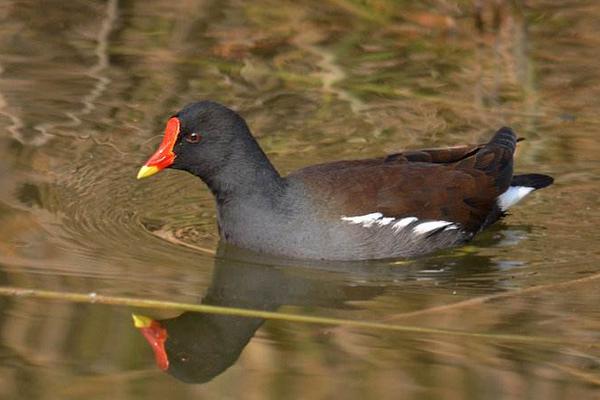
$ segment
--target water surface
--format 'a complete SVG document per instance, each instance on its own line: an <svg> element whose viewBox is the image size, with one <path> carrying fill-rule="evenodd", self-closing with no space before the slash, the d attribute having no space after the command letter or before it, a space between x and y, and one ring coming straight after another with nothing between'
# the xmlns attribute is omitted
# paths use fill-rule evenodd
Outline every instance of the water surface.
<svg viewBox="0 0 600 400"><path fill-rule="evenodd" d="M37 3L23 0L4 0L0 17L0 278L2 285L72 292L136 297L226 306L490 334L515 334L534 338L527 342L478 337L391 332L383 330L201 315L178 317L199 332L184 357L199 360L194 368L168 375L156 368L150 348L131 323L132 308L6 297L0 299L0 398L14 399L140 399L145 398L348 399L456 399L594 398L600 384L600 349L587 344L598 343L600 323L599 189L600 69L600 5L593 1L472 2L468 1L210 1L81 1ZM201 99L214 99L240 111L281 173L333 159L369 157L403 149L485 141L498 126L509 125L525 138L516 157L516 171L549 173L557 179L553 187L536 193L469 246L409 262L315 264L301 261L288 263L218 247L213 199L200 181L179 171L166 171L149 180L135 181L136 171L158 145L166 119L186 103ZM177 311L144 310L155 318L178 318Z"/></svg>

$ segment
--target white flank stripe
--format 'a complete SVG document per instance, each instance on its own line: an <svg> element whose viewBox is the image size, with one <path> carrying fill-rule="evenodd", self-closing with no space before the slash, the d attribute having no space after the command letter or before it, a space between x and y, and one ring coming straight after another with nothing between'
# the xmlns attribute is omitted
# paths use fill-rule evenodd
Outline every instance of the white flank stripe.
<svg viewBox="0 0 600 400"><path fill-rule="evenodd" d="M361 224L366 227L369 227L375 222L379 219L383 217L383 214L376 212L377 213L373 213L360 216L348 217L342 217L341 220L349 222L355 224Z"/></svg>
<svg viewBox="0 0 600 400"><path fill-rule="evenodd" d="M389 224L396 219L392 217L386 217L377 221L378 224L384 226L388 225Z"/></svg>
<svg viewBox="0 0 600 400"><path fill-rule="evenodd" d="M364 215L350 217L342 216L341 220L354 224L359 224L364 227L369 228L375 225L383 227L392 224L391 227L396 233L419 220L415 217L406 217L401 219L397 219L390 217L384 217L382 213L377 212ZM437 229L445 227L445 229L452 230L459 229L458 225L448 221L441 221L430 221L420 223L413 228L413 232L416 234L424 234Z"/></svg>
<svg viewBox="0 0 600 400"><path fill-rule="evenodd" d="M505 211L512 206L517 203L523 198L535 189L531 187L519 186L511 186L508 190L501 194L497 199L498 205L502 211Z"/></svg>
<svg viewBox="0 0 600 400"><path fill-rule="evenodd" d="M424 234L431 231L444 227L448 227L449 225L453 225L453 223L448 221L429 221L431 222L427 222L421 223L413 228L413 231L418 234Z"/></svg>
<svg viewBox="0 0 600 400"><path fill-rule="evenodd" d="M405 227L411 223L418 220L414 217L409 217L398 220L392 217L384 217L382 213L377 212L359 216L354 216L350 217L342 216L341 220L355 224L359 224L366 228L370 227L374 225L382 226L386 226L394 222L393 228L397 231Z"/></svg>
<svg viewBox="0 0 600 400"><path fill-rule="evenodd" d="M397 232L402 229L409 225L415 221L417 221L417 217L405 217L395 223L394 222L393 229Z"/></svg>

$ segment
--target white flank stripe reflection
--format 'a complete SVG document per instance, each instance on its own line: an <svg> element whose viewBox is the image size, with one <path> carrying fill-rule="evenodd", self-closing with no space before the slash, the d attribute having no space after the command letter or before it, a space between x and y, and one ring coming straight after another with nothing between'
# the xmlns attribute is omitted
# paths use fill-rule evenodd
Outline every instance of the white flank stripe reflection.
<svg viewBox="0 0 600 400"><path fill-rule="evenodd" d="M508 190L501 194L497 199L498 205L502 211L505 211L517 203L523 198L535 189L531 187L519 186L511 186Z"/></svg>

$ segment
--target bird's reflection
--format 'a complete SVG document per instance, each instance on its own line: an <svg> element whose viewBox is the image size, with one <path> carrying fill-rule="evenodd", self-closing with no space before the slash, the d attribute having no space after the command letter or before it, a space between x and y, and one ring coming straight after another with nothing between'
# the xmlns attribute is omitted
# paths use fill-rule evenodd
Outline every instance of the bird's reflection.
<svg viewBox="0 0 600 400"><path fill-rule="evenodd" d="M383 292L386 282L392 283L415 281L426 270L437 268L445 271L436 278L442 284L469 274L487 273L499 268L489 258L475 254L443 256L412 261L400 267L387 263L372 264L362 263L311 264L311 270L325 269L329 271L342 272L347 279L324 279L320 273L309 273L306 264L302 269L291 267L281 261L265 263L264 257L227 245L221 245L218 249L212 281L201 304L269 311L274 311L284 305L307 306L320 306L340 309L350 307L347 302L372 299ZM259 327L263 324L265 319L203 313L185 312L174 318L155 321L145 317L135 316L136 325L144 335L154 350L158 366L179 380L190 383L201 383L209 381L234 364ZM494 285L479 280L480 284Z"/></svg>
<svg viewBox="0 0 600 400"><path fill-rule="evenodd" d="M204 304L268 311L274 311L283 305L314 306L326 306L330 308L345 308L348 301L368 299L375 296L383 290L377 286L356 286L336 281L324 280L317 277L291 273L285 269L254 263L251 255L242 250L223 245L219 249L215 263L213 279L202 302ZM136 324L153 348L159 366L174 377L188 383L200 383L209 381L235 363L244 348L265 319L212 314L185 312L175 318L153 321L136 315ZM159 335L166 335L166 340L161 345Z"/></svg>

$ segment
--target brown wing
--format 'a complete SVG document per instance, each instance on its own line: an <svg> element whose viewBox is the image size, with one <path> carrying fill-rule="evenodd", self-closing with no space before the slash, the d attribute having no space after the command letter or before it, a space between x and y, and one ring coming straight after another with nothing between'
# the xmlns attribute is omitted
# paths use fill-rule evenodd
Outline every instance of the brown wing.
<svg viewBox="0 0 600 400"><path fill-rule="evenodd" d="M485 225L490 217L497 213L496 198L509 187L512 176L512 155L515 147L498 143L505 139L500 130L487 145L463 146L445 149L434 149L410 151L375 159L346 161L317 165L300 170L290 175L290 179L299 179L310 188L317 201L328 205L328 214L336 218L340 215L354 216L380 212L387 217L415 217L422 219L443 220L460 223L467 231L475 232Z"/></svg>
<svg viewBox="0 0 600 400"><path fill-rule="evenodd" d="M328 173L338 169L345 169L353 167L366 167L384 164L396 164L410 162L415 162L438 163L443 164L456 162L464 159L472 155L486 144L478 144L476 145L463 145L445 148L422 149L414 150L408 150L378 158L358 160L346 160L314 165L299 170L292 173L292 175L318 173L327 169Z"/></svg>
<svg viewBox="0 0 600 400"><path fill-rule="evenodd" d="M409 150L389 155L385 158L385 162L398 161L425 162L430 163L453 163L468 157L472 155L486 145L484 144L479 144L477 145L463 145L445 148L422 149L416 150Z"/></svg>

